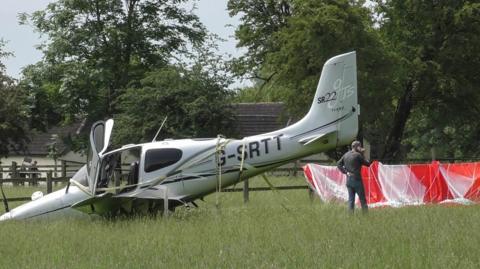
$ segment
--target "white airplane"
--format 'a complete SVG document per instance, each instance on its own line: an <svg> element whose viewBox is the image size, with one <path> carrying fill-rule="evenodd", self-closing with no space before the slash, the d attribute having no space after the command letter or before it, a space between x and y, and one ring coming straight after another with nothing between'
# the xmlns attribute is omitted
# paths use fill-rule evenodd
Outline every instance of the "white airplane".
<svg viewBox="0 0 480 269"><path fill-rule="evenodd" d="M348 144L357 136L359 108L357 101L356 56L355 51L330 58L324 65L318 86L310 109L307 115L297 123L276 131L244 138L240 140L222 138L166 140L147 143L126 145L118 149L109 150L109 142L113 127L113 119L93 123L90 135L90 150L86 164L72 177L67 187L47 195L32 195L39 197L0 216L0 221L13 219L18 220L52 216L82 214L113 215L121 213L129 214L155 212L163 209L164 199L168 199L169 209L188 204L207 195L268 170L307 156Z"/></svg>

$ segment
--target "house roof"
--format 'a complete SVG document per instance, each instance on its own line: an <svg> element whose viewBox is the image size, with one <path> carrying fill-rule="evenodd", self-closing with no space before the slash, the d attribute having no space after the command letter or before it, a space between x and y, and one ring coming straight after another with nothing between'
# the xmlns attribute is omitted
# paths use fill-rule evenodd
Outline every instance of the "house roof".
<svg viewBox="0 0 480 269"><path fill-rule="evenodd" d="M236 128L236 132L239 137L245 137L269 132L280 129L286 126L288 121L288 117L285 117L285 107L283 103L279 102L274 102L270 103L241 103L231 104L237 121Z"/></svg>
<svg viewBox="0 0 480 269"><path fill-rule="evenodd" d="M56 147L59 154L61 155L67 152L68 148L64 141L69 137L77 135L80 133L84 125L84 122L80 121L67 126L56 126L49 128L46 132L34 131L30 131L31 134L29 136L30 142L26 144L23 151L16 151L12 150L10 154L15 155L45 156L49 154L49 145L54 142L56 142Z"/></svg>

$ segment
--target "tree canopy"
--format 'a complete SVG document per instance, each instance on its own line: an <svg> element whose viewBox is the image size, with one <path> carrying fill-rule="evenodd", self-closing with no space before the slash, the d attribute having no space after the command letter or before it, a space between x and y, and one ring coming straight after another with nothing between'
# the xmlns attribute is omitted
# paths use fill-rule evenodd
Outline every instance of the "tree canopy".
<svg viewBox="0 0 480 269"><path fill-rule="evenodd" d="M300 118L308 109L324 63L330 57L353 50L357 52L359 100L362 107L359 138L366 138L372 145L372 157L386 161L429 157L433 150L438 158L474 158L479 152L480 123L477 119L480 100L480 3L475 0L373 0L228 0L228 10L231 16L237 16L240 22L235 31L237 46L246 50L245 54L227 62L213 50L209 34L193 11L186 8L188 0L58 0L50 3L44 10L20 15L20 23L33 25L34 29L43 35L45 41L39 47L44 56L42 60L24 68L22 77L18 82L5 75L4 66L0 64L1 93L0 108L1 154L13 144L22 144L25 127L43 130L50 125L67 123L84 118L91 122L113 116L117 121L115 143L119 144L151 140L164 117L169 117L163 137L208 136L231 133L232 114L228 105L231 101L283 101L293 117ZM229 90L233 81L231 74L254 81L253 86L235 91ZM86 147L85 139L71 142L79 149ZM8 55L0 49L0 58Z"/></svg>
<svg viewBox="0 0 480 269"><path fill-rule="evenodd" d="M5 73L5 66L1 61L3 58L12 56L12 54L4 50L4 41L0 38L0 157L7 155L11 149L22 150L24 143L29 140L25 131L27 127L30 111L27 105L27 96L23 90L17 86L14 80Z"/></svg>
<svg viewBox="0 0 480 269"><path fill-rule="evenodd" d="M158 122L166 115L170 116L170 135L204 134L199 130L192 131L192 127L186 128L187 124L194 123L211 132L217 130L222 119L229 117L228 109L218 103L228 98L227 85L218 81L229 81L227 77L218 78L194 66L184 67L196 60L192 53L202 47L210 36L195 14L186 8L186 0L131 0L127 1L115 0L58 0L49 4L45 9L29 14L21 14L20 23L30 24L45 37L45 42L39 46L44 55L42 60L25 68L19 85L31 96L32 125L41 130L52 124L61 124L86 119L88 123L108 117L118 118L116 142L121 144L151 138L151 131L159 126ZM72 141L75 149L84 148L87 144L84 136ZM131 124L141 125L142 132L132 132ZM207 117L205 113L214 111L218 115ZM212 54L204 54L204 59L216 57ZM144 100L150 104L145 111ZM170 97L175 99L176 103L170 103ZM190 116L196 117L187 122ZM179 122L185 116L184 123ZM212 73L220 71L211 69Z"/></svg>
<svg viewBox="0 0 480 269"><path fill-rule="evenodd" d="M176 54L185 50L188 44L196 45L202 42L206 33L203 26L196 15L178 6L187 0L163 1L141 0L83 0L79 1L59 0L49 4L46 9L29 14L21 14L20 19L21 23L31 23L36 31L45 36L46 40L40 47L44 54L44 59L39 63L27 69L24 75L30 87L35 88L49 87L48 92L58 92L62 116L72 118L80 114L95 119L111 116L118 112L117 99L132 84L139 83L145 73L155 68L167 65Z"/></svg>
<svg viewBox="0 0 480 269"><path fill-rule="evenodd" d="M215 56L215 44L207 44L189 55L193 61L189 64L177 64L155 69L146 74L137 86L129 88L122 96L119 101L121 111L117 118L119 130L115 136L115 142L127 141L134 142L147 142L152 140L165 117L169 117L159 138L205 137L214 137L218 134L233 135L233 115L230 107L231 91L227 90L230 80L224 72L225 64L219 56Z"/></svg>
<svg viewBox="0 0 480 269"><path fill-rule="evenodd" d="M378 11L382 19L379 21L381 34L391 50L395 52L400 61L398 78L403 79L401 97L397 99L396 113L386 141L386 149L382 157L395 158L403 151L403 156L422 157L429 153L431 148L435 148L439 155L453 158L474 157L480 149L475 142L480 132L477 116L479 107L480 51L480 3L476 1L408 1L391 0L389 1L378 1Z"/></svg>
<svg viewBox="0 0 480 269"><path fill-rule="evenodd" d="M249 76L257 79L255 86L238 93L238 100L285 100L291 112L298 117L302 116L308 108L324 62L332 56L353 50L357 51L359 100L362 107L360 135L373 144L372 156L385 160L397 160L405 158L420 158L429 156L431 147L439 147L440 157L468 157L478 153L479 148L469 146L478 136L478 125L475 119L479 96L478 89L478 62L480 9L477 1L428 1L379 0L373 5L362 1L340 0L293 0L275 1L229 0L230 14L240 16L241 23L236 31L237 46L247 48L247 54L235 60L236 72L239 76Z"/></svg>

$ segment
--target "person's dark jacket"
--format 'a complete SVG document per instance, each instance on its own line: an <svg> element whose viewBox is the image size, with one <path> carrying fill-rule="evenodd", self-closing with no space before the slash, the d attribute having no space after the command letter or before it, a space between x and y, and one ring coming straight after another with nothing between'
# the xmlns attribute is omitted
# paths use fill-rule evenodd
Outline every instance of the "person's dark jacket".
<svg viewBox="0 0 480 269"><path fill-rule="evenodd" d="M349 173L355 180L360 180L361 182L361 169L362 165L369 166L370 166L371 163L369 161L365 160L364 156L360 153L355 151L349 151L343 155L341 159L337 162L337 166L340 171L345 174Z"/></svg>

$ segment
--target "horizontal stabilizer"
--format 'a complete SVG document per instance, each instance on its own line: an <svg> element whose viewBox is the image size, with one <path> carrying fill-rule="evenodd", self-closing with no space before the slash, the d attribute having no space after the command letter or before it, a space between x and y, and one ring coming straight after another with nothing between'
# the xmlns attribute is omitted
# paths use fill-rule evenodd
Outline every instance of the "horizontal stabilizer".
<svg viewBox="0 0 480 269"><path fill-rule="evenodd" d="M329 136L333 136L335 134L336 136L337 130L333 131L332 132L315 135L304 138L298 141L305 146L313 143L322 140L322 138L325 138L324 142L326 145L329 141Z"/></svg>

